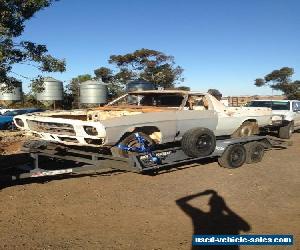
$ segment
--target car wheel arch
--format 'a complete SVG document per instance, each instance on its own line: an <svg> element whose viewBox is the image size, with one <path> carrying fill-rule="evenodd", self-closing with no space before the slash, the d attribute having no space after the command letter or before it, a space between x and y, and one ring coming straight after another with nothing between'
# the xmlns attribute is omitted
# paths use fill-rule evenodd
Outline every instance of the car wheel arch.
<svg viewBox="0 0 300 250"><path fill-rule="evenodd" d="M141 132L145 134L150 136L150 138L154 140L158 144L162 142L163 135L160 129L156 126L133 126L135 127L130 127L125 130L120 136L120 138L118 142L116 143L118 143L123 140L132 133Z"/></svg>
<svg viewBox="0 0 300 250"><path fill-rule="evenodd" d="M241 137L245 135L240 136L244 127L250 127L251 132L248 132L252 134L257 134L259 133L259 129L258 122L256 119L250 118L251 119L247 118L249 119L244 119L241 124L234 132L232 135L232 137Z"/></svg>

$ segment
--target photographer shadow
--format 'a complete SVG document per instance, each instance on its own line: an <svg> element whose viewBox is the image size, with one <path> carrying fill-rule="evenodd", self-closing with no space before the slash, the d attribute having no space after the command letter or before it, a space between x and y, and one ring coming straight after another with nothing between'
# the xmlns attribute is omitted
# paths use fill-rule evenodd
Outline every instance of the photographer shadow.
<svg viewBox="0 0 300 250"><path fill-rule="evenodd" d="M242 218L237 214L230 209L226 204L224 200L216 191L212 190L208 190L196 194L184 197L176 200L176 204L191 218L193 225L195 235L239 235L241 231L247 232L251 229L250 225ZM195 207L188 203L189 201L202 196L206 196L211 195L208 204L210 208L209 212L205 212L200 209ZM191 248L192 250L201 249L222 249L239 250L239 245L206 246L192 246Z"/></svg>

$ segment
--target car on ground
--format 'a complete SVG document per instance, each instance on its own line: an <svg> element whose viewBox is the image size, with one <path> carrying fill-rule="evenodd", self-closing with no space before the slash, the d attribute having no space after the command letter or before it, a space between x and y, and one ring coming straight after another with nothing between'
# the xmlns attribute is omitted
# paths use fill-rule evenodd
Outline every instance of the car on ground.
<svg viewBox="0 0 300 250"><path fill-rule="evenodd" d="M14 116L31 113L36 112L40 112L44 111L42 109L34 108L30 108L26 109L15 109L8 111L4 112L4 114L0 116L0 130L11 130L16 128L16 127L13 120Z"/></svg>
<svg viewBox="0 0 300 250"><path fill-rule="evenodd" d="M272 123L264 128L267 130L277 132L279 137L283 139L289 139L294 131L300 128L300 100L253 100L246 106L251 107L267 107L272 109Z"/></svg>
<svg viewBox="0 0 300 250"><path fill-rule="evenodd" d="M5 112L15 110L13 109L9 109L0 107L0 115L3 115Z"/></svg>
<svg viewBox="0 0 300 250"><path fill-rule="evenodd" d="M192 92L177 90L151 90L147 91L137 91L128 93L116 99L105 106L83 110L45 112L43 113L19 115L14 118L16 126L21 129L29 131L38 136L42 140L58 142L64 144L103 147L114 147L118 145L134 145L136 142L134 134L139 131L150 143L159 144L180 141L187 132L192 133L190 130L197 128L205 128L205 130L193 131L200 136L208 129L212 132L214 136L230 136L234 137L247 136L259 133L259 128L270 124L272 111L268 108L255 108L243 107L239 108L231 107L226 107L219 101L211 95L206 93ZM206 143L204 138L197 143ZM186 135L184 142L190 142Z"/></svg>

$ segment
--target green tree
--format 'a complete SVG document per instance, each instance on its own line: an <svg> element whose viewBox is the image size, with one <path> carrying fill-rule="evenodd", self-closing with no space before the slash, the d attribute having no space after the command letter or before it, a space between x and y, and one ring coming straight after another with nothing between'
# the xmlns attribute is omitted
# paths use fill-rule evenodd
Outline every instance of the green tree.
<svg viewBox="0 0 300 250"><path fill-rule="evenodd" d="M115 66L119 70L114 76L115 81L125 84L130 80L143 79L155 83L157 87L169 88L173 88L178 83L184 81L182 77L183 70L180 66L176 66L175 62L174 57L165 54L159 51L147 49L143 49L137 50L132 53L130 53L123 55L110 55L109 63Z"/></svg>
<svg viewBox="0 0 300 250"><path fill-rule="evenodd" d="M186 86L179 86L177 87L176 88L176 89L186 91L190 91L190 87Z"/></svg>
<svg viewBox="0 0 300 250"><path fill-rule="evenodd" d="M254 83L257 87L266 86L266 85L270 87L275 90L279 90L283 92L287 97L289 99L300 99L300 80L292 81L292 77L294 73L294 68L284 67L280 69L279 70L275 70L268 74L263 78L257 78Z"/></svg>
<svg viewBox="0 0 300 250"><path fill-rule="evenodd" d="M107 84L108 91L108 95L109 99L113 99L120 95L124 93L124 85L120 84L117 77L114 75L112 70L106 67L101 67L95 70L94 69L95 79L99 79L103 81L103 82Z"/></svg>
<svg viewBox="0 0 300 250"><path fill-rule="evenodd" d="M101 67L99 68L94 70L94 73L96 77L96 79L101 79L104 83L108 83L109 82L114 81L114 77L113 72L112 70L106 67Z"/></svg>
<svg viewBox="0 0 300 250"><path fill-rule="evenodd" d="M65 71L65 61L57 59L50 55L45 45L41 45L30 41L19 41L19 38L23 32L25 27L25 22L34 16L34 14L40 10L50 6L54 0L1 0L0 3L0 82L4 82L8 85L5 88L6 92L10 90L15 86L20 83L20 80L10 75L13 74L19 77L24 77L15 72L11 71L14 64L23 64L30 65L37 68L43 72L61 72ZM34 82L37 85L41 84L41 76L38 76Z"/></svg>
<svg viewBox="0 0 300 250"><path fill-rule="evenodd" d="M215 89L210 89L209 88L208 93L213 96L218 100L221 100L222 96L222 94L219 90Z"/></svg>

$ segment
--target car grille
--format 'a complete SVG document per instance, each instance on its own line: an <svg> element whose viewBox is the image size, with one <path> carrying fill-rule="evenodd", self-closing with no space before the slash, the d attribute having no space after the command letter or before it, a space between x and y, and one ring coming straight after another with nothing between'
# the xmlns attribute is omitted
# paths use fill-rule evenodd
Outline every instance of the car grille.
<svg viewBox="0 0 300 250"><path fill-rule="evenodd" d="M31 120L27 120L28 125L30 129L31 130L37 132L45 132L62 135L76 135L75 131L72 125L64 123L46 122L37 121Z"/></svg>

